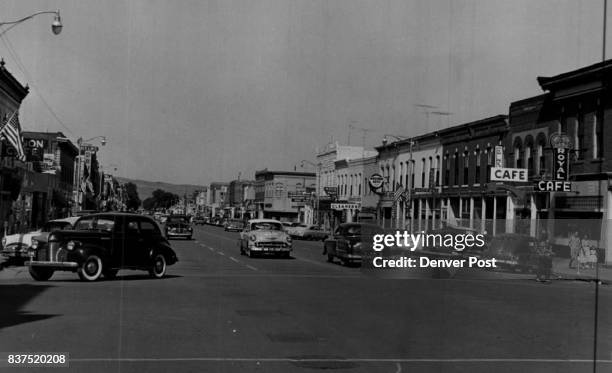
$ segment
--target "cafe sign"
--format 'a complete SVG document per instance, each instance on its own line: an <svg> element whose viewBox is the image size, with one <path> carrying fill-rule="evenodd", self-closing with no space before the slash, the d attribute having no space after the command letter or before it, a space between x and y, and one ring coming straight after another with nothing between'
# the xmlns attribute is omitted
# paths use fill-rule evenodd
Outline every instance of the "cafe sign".
<svg viewBox="0 0 612 373"><path fill-rule="evenodd" d="M493 167L491 169L491 173L490 177L491 181L500 181L523 182L528 182L528 173L527 169L521 168L509 168Z"/></svg>
<svg viewBox="0 0 612 373"><path fill-rule="evenodd" d="M571 192L571 184L569 181L547 180L543 180L536 183L535 186L536 191L545 192Z"/></svg>
<svg viewBox="0 0 612 373"><path fill-rule="evenodd" d="M565 181L569 180L569 153L572 148L572 144L570 138L566 134L560 133L551 134L550 141L551 146L553 149L553 172L554 180Z"/></svg>

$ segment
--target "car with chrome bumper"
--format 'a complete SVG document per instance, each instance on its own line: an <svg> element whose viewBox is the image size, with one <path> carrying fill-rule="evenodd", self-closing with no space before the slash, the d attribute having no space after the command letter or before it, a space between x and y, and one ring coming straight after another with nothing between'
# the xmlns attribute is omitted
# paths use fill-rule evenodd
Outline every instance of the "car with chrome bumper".
<svg viewBox="0 0 612 373"><path fill-rule="evenodd" d="M193 229L190 220L189 216L183 215L172 215L167 218L165 225L165 229L166 235L168 239L175 238L183 238L189 240L191 240L193 233Z"/></svg>
<svg viewBox="0 0 612 373"><path fill-rule="evenodd" d="M0 253L7 258L9 263L13 263L20 266L24 261L28 259L28 253L32 243L32 239L36 236L57 230L70 229L79 217L70 217L68 218L51 220L44 224L40 229L24 234L19 233L17 234L8 235L2 238L2 249Z"/></svg>
<svg viewBox="0 0 612 373"><path fill-rule="evenodd" d="M25 263L33 280L42 281L49 280L55 271L67 271L76 272L82 281L96 281L102 276L109 279L114 278L120 269L146 270L154 278L164 277L167 267L178 261L177 256L157 224L152 218L138 214L120 213L100 213L79 218L76 222L73 230L62 230L35 237L29 252L29 260Z"/></svg>
<svg viewBox="0 0 612 373"><path fill-rule="evenodd" d="M252 257L259 255L269 254L278 255L286 257L290 257L292 250L292 239L286 231L280 221L271 219L253 219L248 221L244 228L240 234L239 240L240 254Z"/></svg>
<svg viewBox="0 0 612 373"><path fill-rule="evenodd" d="M375 224L361 223L344 223L339 225L334 232L332 236L324 241L324 255L327 255L328 262L334 262L335 258L338 258L342 264L347 266L354 263L361 263L364 255L368 249L365 244L376 233L381 233L384 229Z"/></svg>

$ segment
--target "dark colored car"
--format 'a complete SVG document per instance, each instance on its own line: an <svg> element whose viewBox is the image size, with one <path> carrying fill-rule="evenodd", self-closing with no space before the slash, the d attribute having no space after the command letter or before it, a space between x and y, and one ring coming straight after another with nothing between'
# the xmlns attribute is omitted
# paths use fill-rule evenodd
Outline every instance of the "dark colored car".
<svg viewBox="0 0 612 373"><path fill-rule="evenodd" d="M184 238L188 240L192 238L193 233L193 229L190 221L190 217L185 215L169 215L165 223L165 230L167 239L174 238Z"/></svg>
<svg viewBox="0 0 612 373"><path fill-rule="evenodd" d="M332 263L336 257L341 261L343 265L348 265L352 263L361 263L362 257L366 250L364 246L364 242L369 240L368 238L384 230L378 225L365 223L345 223L339 225L334 232L332 237L324 240L324 246L328 261Z"/></svg>
<svg viewBox="0 0 612 373"><path fill-rule="evenodd" d="M244 224L242 220L234 219L229 219L225 222L224 226L224 230L227 231L242 231L244 227Z"/></svg>
<svg viewBox="0 0 612 373"><path fill-rule="evenodd" d="M34 237L29 260L26 264L32 277L38 281L47 281L56 270L77 272L82 281L97 281L102 275L107 278L114 278L120 269L146 270L153 278L160 278L165 275L167 266L178 262L177 257L158 225L152 218L143 215L124 213L102 213L80 217L75 224L73 230L54 231L50 235Z"/></svg>
<svg viewBox="0 0 612 373"><path fill-rule="evenodd" d="M491 239L488 246L482 254L483 259L495 258L498 268L515 272L516 271L525 273L535 271L538 265L537 242L535 238L528 235L511 233L497 235Z"/></svg>

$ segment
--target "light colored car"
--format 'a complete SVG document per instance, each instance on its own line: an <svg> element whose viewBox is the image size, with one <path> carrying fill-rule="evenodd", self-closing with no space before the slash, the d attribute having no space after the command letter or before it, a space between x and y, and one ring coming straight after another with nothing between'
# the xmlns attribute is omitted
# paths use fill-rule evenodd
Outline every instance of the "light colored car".
<svg viewBox="0 0 612 373"><path fill-rule="evenodd" d="M240 235L239 242L240 251L241 255L247 255L251 257L260 254L274 254L281 255L285 257L289 257L292 250L292 239L285 229L283 225L280 221L271 219L253 219L248 221Z"/></svg>
<svg viewBox="0 0 612 373"><path fill-rule="evenodd" d="M2 255L12 260L21 261L25 260L28 256L28 250L32 244L32 238L38 236L57 230L71 229L76 221L80 217L68 217L70 218L58 219L49 221L43 225L40 229L27 233L14 234L5 236L2 240Z"/></svg>
<svg viewBox="0 0 612 373"><path fill-rule="evenodd" d="M305 240L319 240L323 241L329 237L330 233L321 227L317 225L309 225L307 228L301 231L301 236L298 237Z"/></svg>
<svg viewBox="0 0 612 373"><path fill-rule="evenodd" d="M294 238L301 238L303 234L303 233L309 226L305 224L300 223L296 223L286 231Z"/></svg>

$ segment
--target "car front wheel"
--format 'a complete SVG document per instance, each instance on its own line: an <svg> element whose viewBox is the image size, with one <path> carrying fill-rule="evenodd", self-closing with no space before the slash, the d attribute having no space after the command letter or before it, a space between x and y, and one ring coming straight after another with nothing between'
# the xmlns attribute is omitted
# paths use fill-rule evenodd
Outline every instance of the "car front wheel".
<svg viewBox="0 0 612 373"><path fill-rule="evenodd" d="M49 268L42 267L38 267L30 266L29 268L29 272L32 278L37 281L45 281L49 280L52 276L54 272L54 270Z"/></svg>
<svg viewBox="0 0 612 373"><path fill-rule="evenodd" d="M152 277L157 278L161 278L165 275L167 266L165 257L161 254L156 254L153 259L153 265L149 271L149 273Z"/></svg>
<svg viewBox="0 0 612 373"><path fill-rule="evenodd" d="M101 258L96 255L90 255L83 263L78 272L79 278L84 281L94 281L98 280L101 276L103 271L103 266Z"/></svg>

